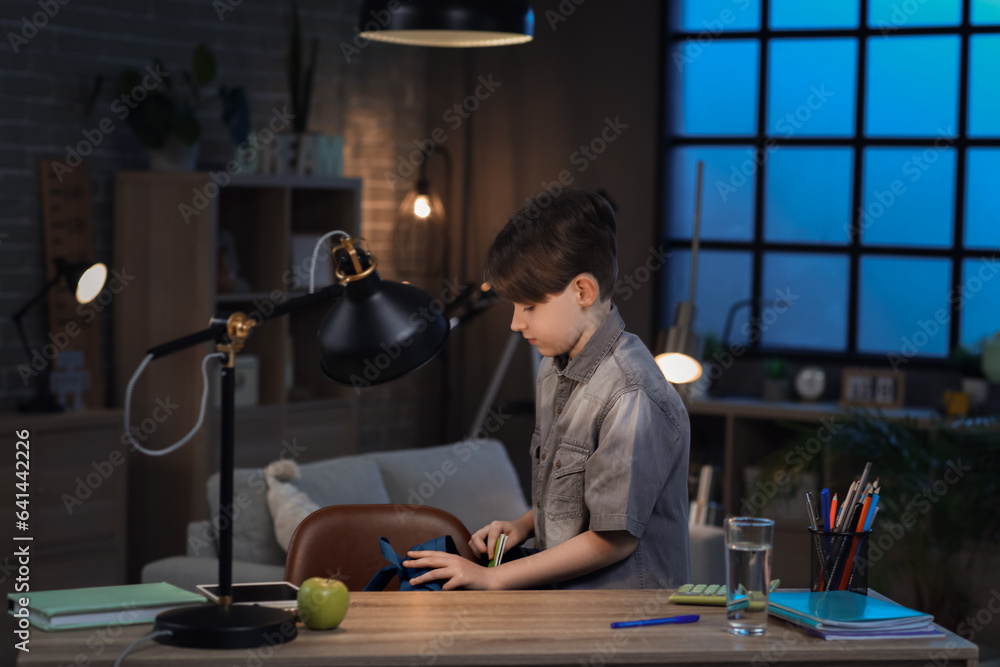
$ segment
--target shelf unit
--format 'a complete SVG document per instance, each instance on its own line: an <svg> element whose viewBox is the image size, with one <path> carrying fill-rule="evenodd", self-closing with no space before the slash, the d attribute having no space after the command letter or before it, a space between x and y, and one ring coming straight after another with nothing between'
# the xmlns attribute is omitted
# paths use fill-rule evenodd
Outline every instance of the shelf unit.
<svg viewBox="0 0 1000 667"><path fill-rule="evenodd" d="M114 372L117 403L122 404L126 384L148 348L206 327L211 316L260 310L307 291L293 280L292 249L295 234L319 235L338 228L356 237L360 230L361 180L302 177L236 177L220 189L205 172L144 172L117 173L115 220L115 266L136 277L114 299ZM265 323L250 336L242 355L255 355L259 361L258 406L237 409L237 465L258 466L276 458L287 443L305 433L310 438L300 462L356 451L355 393L324 378L317 362L316 332L328 306L318 305ZM169 456L154 458L132 453L129 492L129 579L136 580L142 564L160 557L183 553L186 522L205 517L205 478L217 468L217 424L213 415L190 443ZM201 359L213 349L207 344L150 364L133 396L133 424L152 417L157 399L176 405L168 419L157 422L150 446L158 449L182 437L196 421L202 392ZM230 231L240 272L249 287L239 293L219 293L220 250L219 233Z"/></svg>

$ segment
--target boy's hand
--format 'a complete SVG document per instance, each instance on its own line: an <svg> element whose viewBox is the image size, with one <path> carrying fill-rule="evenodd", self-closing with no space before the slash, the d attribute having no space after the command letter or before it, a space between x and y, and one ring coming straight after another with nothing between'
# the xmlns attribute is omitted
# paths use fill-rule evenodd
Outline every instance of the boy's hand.
<svg viewBox="0 0 1000 667"><path fill-rule="evenodd" d="M475 555L479 556L485 553L492 559L495 552L495 546L500 534L506 534L508 538L505 551L509 551L512 547L522 544L531 534L517 521L494 521L475 532L469 542L469 546Z"/></svg>
<svg viewBox="0 0 1000 667"><path fill-rule="evenodd" d="M447 579L442 585L442 590L450 590L461 588L476 590L488 590L494 587L496 583L495 570L478 565L459 555L438 551L410 551L406 554L410 560L402 561L405 567L417 569L426 569L430 571L409 580L411 585L418 585L431 581Z"/></svg>

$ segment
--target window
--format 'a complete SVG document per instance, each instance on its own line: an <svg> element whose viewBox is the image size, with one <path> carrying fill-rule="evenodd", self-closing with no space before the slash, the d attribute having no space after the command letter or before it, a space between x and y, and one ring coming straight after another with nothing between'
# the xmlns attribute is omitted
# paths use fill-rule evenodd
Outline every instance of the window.
<svg viewBox="0 0 1000 667"><path fill-rule="evenodd" d="M699 335L716 335L724 344L747 343L754 352L810 356L839 355L855 361L884 363L902 359L933 363L958 345L974 345L1000 328L1000 200L996 183L1000 168L1000 3L995 0L809 0L681 0L669 11L666 80L664 237L673 254L670 269L665 272L661 325L670 326L677 302L688 299L696 163L705 164L695 326Z"/></svg>

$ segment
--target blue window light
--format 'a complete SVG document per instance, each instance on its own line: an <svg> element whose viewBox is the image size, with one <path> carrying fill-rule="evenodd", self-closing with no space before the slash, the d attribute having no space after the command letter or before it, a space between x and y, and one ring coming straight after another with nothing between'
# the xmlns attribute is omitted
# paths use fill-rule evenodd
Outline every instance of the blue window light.
<svg viewBox="0 0 1000 667"><path fill-rule="evenodd" d="M865 353L895 354L897 360L921 356L946 356L949 348L948 301L951 270L950 260L934 258L904 258L871 256L862 258L860 272L858 350Z"/></svg>
<svg viewBox="0 0 1000 667"><path fill-rule="evenodd" d="M815 148L783 147L770 154L766 175L764 216L765 240L771 242L808 242L844 244L850 240L853 162L853 150L849 148Z"/></svg>
<svg viewBox="0 0 1000 667"><path fill-rule="evenodd" d="M769 52L768 131L770 135L786 138L794 136L850 136L854 134L857 60L857 39L776 39L770 42Z"/></svg>
<svg viewBox="0 0 1000 667"><path fill-rule="evenodd" d="M909 148L865 148L864 161L862 211L857 220L864 245L882 245L948 247L952 244L955 183L955 152L954 148L913 147Z"/></svg>
<svg viewBox="0 0 1000 667"><path fill-rule="evenodd" d="M675 130L678 134L687 136L710 135L753 135L756 129L757 111L759 44L758 40L738 40L714 41L703 45L696 40L686 40L675 44L670 57L680 81L679 97L673 105Z"/></svg>
<svg viewBox="0 0 1000 667"><path fill-rule="evenodd" d="M875 37L868 39L865 127L865 134L869 136L932 136L953 137L957 131L959 56L960 38L956 35L939 36Z"/></svg>
<svg viewBox="0 0 1000 667"><path fill-rule="evenodd" d="M702 240L729 240L748 241L753 239L753 211L756 174L759 160L754 160L756 153L752 145L717 147L685 147L674 150L671 162L668 209L669 223L668 234L670 238L690 239L692 234L697 162L702 159L705 164L700 235Z"/></svg>
<svg viewBox="0 0 1000 667"><path fill-rule="evenodd" d="M847 347L848 258L843 255L774 252L764 254L761 314L761 345L770 348L788 348L829 351L843 351ZM788 306L779 306L766 303L778 299L786 301Z"/></svg>

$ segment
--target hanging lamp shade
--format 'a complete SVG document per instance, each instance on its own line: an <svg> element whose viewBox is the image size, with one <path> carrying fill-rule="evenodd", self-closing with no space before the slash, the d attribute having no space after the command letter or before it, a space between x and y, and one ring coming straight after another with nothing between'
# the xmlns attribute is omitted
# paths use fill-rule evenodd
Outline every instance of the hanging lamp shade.
<svg viewBox="0 0 1000 667"><path fill-rule="evenodd" d="M518 44L532 41L534 29L534 13L527 1L509 0L400 0L394 3L383 0L364 0L358 24L364 29L359 36L370 40L419 46L460 47L479 47Z"/></svg>
<svg viewBox="0 0 1000 667"><path fill-rule="evenodd" d="M325 375L336 382L356 387L375 385L393 380L421 367L433 358L445 345L450 328L442 313L443 306L424 291L412 285L383 280L375 269L375 264L370 254L346 244L334 252L338 278L345 286L345 296L334 303L321 322L319 333L321 367Z"/></svg>

